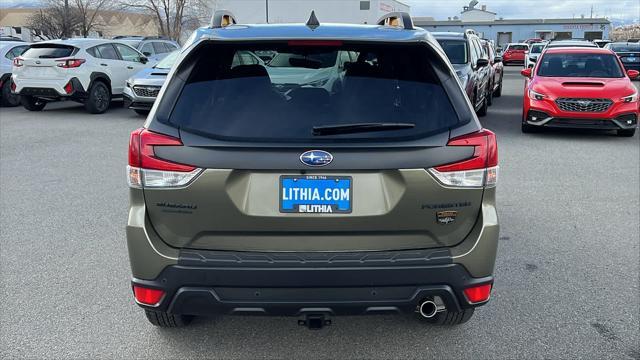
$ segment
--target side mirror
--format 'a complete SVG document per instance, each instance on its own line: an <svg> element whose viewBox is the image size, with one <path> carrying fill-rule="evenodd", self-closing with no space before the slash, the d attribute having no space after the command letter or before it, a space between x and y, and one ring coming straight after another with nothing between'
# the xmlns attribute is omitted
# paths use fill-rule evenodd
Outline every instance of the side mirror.
<svg viewBox="0 0 640 360"><path fill-rule="evenodd" d="M477 67L483 67L488 65L489 64L489 60L484 58L479 58L476 63Z"/></svg>
<svg viewBox="0 0 640 360"><path fill-rule="evenodd" d="M630 79L637 79L639 77L640 73L639 71L635 70L629 70L628 69L627 74Z"/></svg>
<svg viewBox="0 0 640 360"><path fill-rule="evenodd" d="M152 55L150 52L146 51L142 53L144 54L143 55L147 56L148 57Z"/></svg>
<svg viewBox="0 0 640 360"><path fill-rule="evenodd" d="M532 70L531 68L528 68L521 70L521 75L528 78L531 78L532 74Z"/></svg>
<svg viewBox="0 0 640 360"><path fill-rule="evenodd" d="M529 60L533 62L537 62L537 58L535 57L529 57Z"/></svg>
<svg viewBox="0 0 640 360"><path fill-rule="evenodd" d="M495 56L494 59L494 63L498 63L502 62L502 57L500 56Z"/></svg>
<svg viewBox="0 0 640 360"><path fill-rule="evenodd" d="M142 57L141 56L140 61L142 64L145 64L150 60L146 57Z"/></svg>

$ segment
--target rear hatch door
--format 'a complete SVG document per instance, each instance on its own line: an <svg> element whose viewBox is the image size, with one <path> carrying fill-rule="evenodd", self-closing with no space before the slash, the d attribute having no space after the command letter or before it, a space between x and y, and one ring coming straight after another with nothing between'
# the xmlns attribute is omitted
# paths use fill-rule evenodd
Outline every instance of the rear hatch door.
<svg viewBox="0 0 640 360"><path fill-rule="evenodd" d="M21 78L46 79L61 79L65 77L65 70L57 65L61 64L60 60L72 56L78 49L69 45L44 43L46 44L34 44L21 56L23 59L23 68L20 73Z"/></svg>
<svg viewBox="0 0 640 360"><path fill-rule="evenodd" d="M337 43L333 46L294 45L269 43L271 47L211 42L181 64L167 86L156 114L160 121L153 130L168 132L181 139L184 146L155 146L155 157L205 169L191 184L177 189L144 189L149 220L156 232L170 245L183 248L249 251L353 251L415 249L451 246L463 241L476 222L482 202L483 188L456 188L442 185L427 169L439 165L459 162L474 156L473 146L447 146L451 130L473 117L452 70L425 44L391 45ZM235 52L261 50L319 56L342 50L358 53L358 60L345 67L343 91L333 94L320 86L309 86L305 75L289 77L287 83L300 86L281 90L261 65L231 67Z"/></svg>

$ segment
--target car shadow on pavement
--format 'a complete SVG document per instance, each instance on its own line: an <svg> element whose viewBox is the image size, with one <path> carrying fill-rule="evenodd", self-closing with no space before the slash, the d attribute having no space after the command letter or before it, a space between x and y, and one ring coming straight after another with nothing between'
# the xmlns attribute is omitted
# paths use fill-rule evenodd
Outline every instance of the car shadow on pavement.
<svg viewBox="0 0 640 360"><path fill-rule="evenodd" d="M342 357L381 358L405 357L411 354L419 354L429 350L435 355L447 357L445 353L437 354L438 343L457 338L466 338L473 327L472 323L454 327L443 327L426 324L415 316L405 315L376 315L352 317L334 317L332 325L319 330L310 330L297 325L297 318L232 316L209 318L197 318L188 328L174 329L158 329L159 336L177 348L175 353L184 354L186 358L193 354L207 354L212 357L231 357L241 354L249 358L265 357L310 358Z"/></svg>

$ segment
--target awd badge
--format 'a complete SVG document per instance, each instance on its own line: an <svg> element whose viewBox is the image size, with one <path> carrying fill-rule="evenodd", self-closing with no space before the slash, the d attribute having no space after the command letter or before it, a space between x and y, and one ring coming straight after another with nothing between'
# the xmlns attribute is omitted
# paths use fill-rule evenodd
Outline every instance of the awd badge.
<svg viewBox="0 0 640 360"><path fill-rule="evenodd" d="M436 213L437 217L437 221L439 224L446 225L452 223L456 220L457 215L458 211L440 211Z"/></svg>

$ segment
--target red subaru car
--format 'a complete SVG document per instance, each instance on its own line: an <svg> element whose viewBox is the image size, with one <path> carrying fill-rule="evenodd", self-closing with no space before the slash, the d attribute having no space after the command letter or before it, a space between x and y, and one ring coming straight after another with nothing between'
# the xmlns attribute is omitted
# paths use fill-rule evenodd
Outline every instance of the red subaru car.
<svg viewBox="0 0 640 360"><path fill-rule="evenodd" d="M520 63L524 64L526 55L529 49L529 45L525 43L512 43L507 45L507 47L504 51L502 56L503 58L503 62L505 65L513 63Z"/></svg>
<svg viewBox="0 0 640 360"><path fill-rule="evenodd" d="M522 132L532 132L544 127L567 128L583 128L609 130L616 130L619 136L633 136L637 127L639 114L638 91L630 80L638 77L639 72L634 70L625 71L619 59L611 50L598 48L551 48L544 52L534 68L528 68L521 71L522 75L526 77L523 111Z"/></svg>

